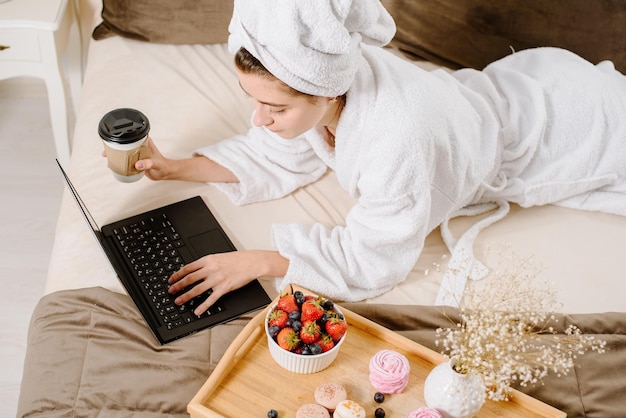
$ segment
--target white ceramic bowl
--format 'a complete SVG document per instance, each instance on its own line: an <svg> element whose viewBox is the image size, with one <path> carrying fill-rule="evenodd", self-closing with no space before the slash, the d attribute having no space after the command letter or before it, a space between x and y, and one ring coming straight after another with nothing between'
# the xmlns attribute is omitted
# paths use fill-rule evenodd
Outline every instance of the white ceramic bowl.
<svg viewBox="0 0 626 418"><path fill-rule="evenodd" d="M268 319L270 314L277 305L273 305L268 311L265 320L265 330L268 341L269 350L273 358L279 365L288 370L295 373L306 374L315 373L325 369L330 366L337 356L341 346L346 338L347 332L332 349L324 353L313 355L303 355L288 351L280 347L276 341L268 334ZM343 313L336 305L333 310L341 314Z"/></svg>

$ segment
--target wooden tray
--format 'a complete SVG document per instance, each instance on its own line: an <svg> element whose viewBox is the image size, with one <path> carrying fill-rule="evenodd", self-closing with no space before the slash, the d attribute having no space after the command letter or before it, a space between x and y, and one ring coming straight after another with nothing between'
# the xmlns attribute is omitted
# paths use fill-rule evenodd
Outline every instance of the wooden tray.
<svg viewBox="0 0 626 418"><path fill-rule="evenodd" d="M335 361L326 369L314 374L299 374L287 371L277 364L269 353L264 325L267 308L254 317L231 344L209 378L186 407L192 418L225 417L263 417L271 409L276 409L282 418L292 417L301 405L314 402L313 396L315 388L321 383L332 381L342 384L348 392L348 397L360 403L371 417L378 406L384 408L387 417L402 418L411 411L425 405L423 394L423 382L433 366L446 360L442 355L340 306L348 322L348 332L342 348ZM401 394L386 395L383 404L376 404L373 399L375 390L369 381L369 359L381 349L393 349L407 356L411 366L409 385ZM515 391L512 400L507 402L487 401L476 417L566 417L565 413L525 394Z"/></svg>

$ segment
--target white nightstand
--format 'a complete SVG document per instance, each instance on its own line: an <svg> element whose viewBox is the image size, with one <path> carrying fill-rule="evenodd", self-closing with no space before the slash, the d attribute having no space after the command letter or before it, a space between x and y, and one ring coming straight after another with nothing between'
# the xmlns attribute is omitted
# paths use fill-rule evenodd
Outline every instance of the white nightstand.
<svg viewBox="0 0 626 418"><path fill-rule="evenodd" d="M0 79L21 76L31 76L41 78L45 81L48 93L52 128L58 157L63 164L69 164L70 150L69 113L70 108L65 81L67 77L72 96L73 107L77 105L82 77L80 37L75 17L74 0L11 0L0 3ZM66 75L63 69L62 60L67 50L66 68L71 69Z"/></svg>

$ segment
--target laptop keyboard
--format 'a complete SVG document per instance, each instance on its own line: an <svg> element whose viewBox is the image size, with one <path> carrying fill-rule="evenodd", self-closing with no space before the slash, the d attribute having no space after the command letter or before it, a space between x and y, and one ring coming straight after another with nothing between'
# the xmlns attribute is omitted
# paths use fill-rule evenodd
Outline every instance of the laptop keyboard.
<svg viewBox="0 0 626 418"><path fill-rule="evenodd" d="M173 303L176 296L168 293L169 286L167 282L170 276L185 265L179 249L185 245L165 213L163 214L139 222L118 227L114 231L115 236L134 269L134 274L141 284L142 289L146 298L153 306L153 310L161 319L169 330L189 323L197 319L223 311L224 307L219 302L210 307L207 311L200 316L194 315L193 310L204 301L211 292L211 288L179 307ZM185 289L181 294L190 289Z"/></svg>

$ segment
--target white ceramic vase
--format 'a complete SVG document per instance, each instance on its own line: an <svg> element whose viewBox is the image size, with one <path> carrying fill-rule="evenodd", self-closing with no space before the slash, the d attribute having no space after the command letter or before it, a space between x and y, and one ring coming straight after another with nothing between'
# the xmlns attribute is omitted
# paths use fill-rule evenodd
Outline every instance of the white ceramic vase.
<svg viewBox="0 0 626 418"><path fill-rule="evenodd" d="M484 383L480 375L474 374L459 374L452 368L456 359L450 359L449 361L439 364L430 372L425 381L424 386L424 396L427 406L438 410L443 414L445 418L469 418L474 416L480 409L485 401L486 395L486 391Z"/></svg>

